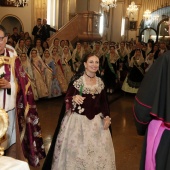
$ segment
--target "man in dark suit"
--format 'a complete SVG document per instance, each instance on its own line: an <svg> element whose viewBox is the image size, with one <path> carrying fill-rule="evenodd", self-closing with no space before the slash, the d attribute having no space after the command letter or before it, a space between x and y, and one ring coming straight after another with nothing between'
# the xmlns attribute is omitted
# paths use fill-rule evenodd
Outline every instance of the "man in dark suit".
<svg viewBox="0 0 170 170"><path fill-rule="evenodd" d="M32 35L34 35L34 41L35 43L36 39L40 38L42 41L43 37L43 32L44 34L43 26L41 22L41 18L38 18L37 21L37 25L35 26L34 27L32 31Z"/></svg>
<svg viewBox="0 0 170 170"><path fill-rule="evenodd" d="M42 39L44 40L42 41L46 41L49 37L50 39L50 31L55 32L56 32L56 29L52 28L51 26L47 24L47 20L45 19L43 19L43 31L44 31Z"/></svg>

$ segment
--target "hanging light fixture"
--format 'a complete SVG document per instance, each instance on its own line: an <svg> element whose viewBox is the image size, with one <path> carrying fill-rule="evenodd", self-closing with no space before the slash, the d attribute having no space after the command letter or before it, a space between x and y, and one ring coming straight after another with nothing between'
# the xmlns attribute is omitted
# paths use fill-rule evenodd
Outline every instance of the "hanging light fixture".
<svg viewBox="0 0 170 170"><path fill-rule="evenodd" d="M29 4L28 3L29 0L7 0L7 5L8 3L17 7L23 7Z"/></svg>
<svg viewBox="0 0 170 170"><path fill-rule="evenodd" d="M101 0L100 6L101 5L104 11L109 11L109 9L117 6L117 0Z"/></svg>
<svg viewBox="0 0 170 170"><path fill-rule="evenodd" d="M146 10L143 15L144 20L150 20L151 16L151 11L150 10Z"/></svg>
<svg viewBox="0 0 170 170"><path fill-rule="evenodd" d="M134 12L138 11L138 9L137 4L136 6L134 1L133 0L129 6L128 6L127 10L127 14L133 14Z"/></svg>

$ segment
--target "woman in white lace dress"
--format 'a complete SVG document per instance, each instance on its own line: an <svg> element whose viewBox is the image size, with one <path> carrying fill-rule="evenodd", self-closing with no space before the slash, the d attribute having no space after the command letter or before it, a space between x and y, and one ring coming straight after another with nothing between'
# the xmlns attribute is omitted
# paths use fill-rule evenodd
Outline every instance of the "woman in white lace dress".
<svg viewBox="0 0 170 170"><path fill-rule="evenodd" d="M115 159L115 155L111 136L110 132L109 127L111 123L111 119L109 116L109 108L104 87L104 84L100 77L97 77L96 74L99 68L99 58L92 54L88 54L84 59L83 65L83 69L80 73L75 75L71 82L65 97L65 103L60 116L57 128L56 129L51 146L43 167L43 170L51 169L54 170L116 170ZM62 118L63 111L65 113Z"/></svg>

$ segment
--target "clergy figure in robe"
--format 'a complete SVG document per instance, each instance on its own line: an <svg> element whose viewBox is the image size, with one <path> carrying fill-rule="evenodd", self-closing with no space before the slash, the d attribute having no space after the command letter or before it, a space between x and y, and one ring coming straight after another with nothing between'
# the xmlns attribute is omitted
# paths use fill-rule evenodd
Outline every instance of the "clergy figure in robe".
<svg viewBox="0 0 170 170"><path fill-rule="evenodd" d="M154 63L147 73L144 78L137 94L135 98L134 109L134 114L137 130L139 135L145 135L145 137L142 155L140 167L140 170L170 170L170 51L167 51L160 56ZM169 23L169 34L170 32L170 21Z"/></svg>
<svg viewBox="0 0 170 170"><path fill-rule="evenodd" d="M4 109L8 113L9 119L9 126L7 132L7 138L8 144L6 152L6 155L22 160L26 160L27 158L29 164L33 166L39 166L39 160L45 157L45 151L42 139L40 126L39 119L34 99L33 94L29 80L21 64L20 60L17 56L16 51L10 46L6 45L7 40L6 31L4 27L0 25L0 108Z"/></svg>

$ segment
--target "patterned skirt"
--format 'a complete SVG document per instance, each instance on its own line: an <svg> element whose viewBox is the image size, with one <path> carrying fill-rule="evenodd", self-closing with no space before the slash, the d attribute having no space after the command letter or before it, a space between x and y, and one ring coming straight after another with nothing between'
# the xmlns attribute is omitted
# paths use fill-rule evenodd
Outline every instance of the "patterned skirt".
<svg viewBox="0 0 170 170"><path fill-rule="evenodd" d="M91 121L86 116L75 113L71 114L67 113L62 122L61 128L56 141L54 153L53 157L52 170L109 170L116 170L115 160L115 156L112 139L111 137L110 130L104 130L103 126L103 122L100 116L101 114L96 115Z"/></svg>

